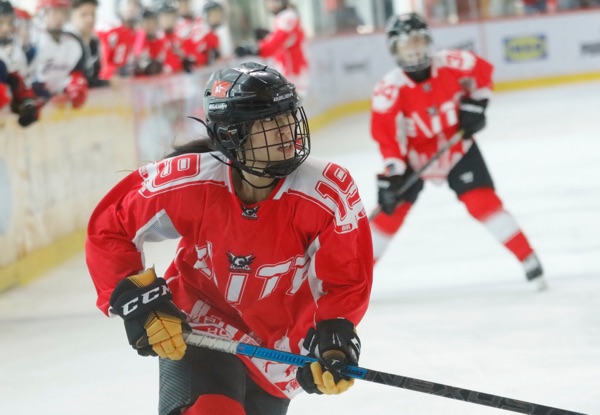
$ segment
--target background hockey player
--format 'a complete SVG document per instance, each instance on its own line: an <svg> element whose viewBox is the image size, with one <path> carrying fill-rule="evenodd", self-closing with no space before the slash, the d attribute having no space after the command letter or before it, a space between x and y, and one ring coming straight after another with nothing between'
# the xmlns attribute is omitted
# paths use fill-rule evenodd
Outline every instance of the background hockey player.
<svg viewBox="0 0 600 415"><path fill-rule="evenodd" d="M129 342L142 355L160 355L160 414L209 415L286 414L290 399L304 389L312 393L335 394L345 392L354 381L340 376L345 363L357 364L361 345L354 329L366 312L372 281L372 247L368 221L354 181L345 168L310 157L308 123L293 85L276 71L261 64L247 63L213 73L204 91L208 139L188 143L166 159L144 167L126 177L100 202L90 219L86 249L88 267L97 290L99 309L123 316ZM286 351L314 355L320 360L297 370L294 366L227 354L203 348L186 347L181 331L185 328ZM176 255L163 280L144 264L142 243L182 237Z"/></svg>
<svg viewBox="0 0 600 415"><path fill-rule="evenodd" d="M136 37L133 49L134 72L135 76L156 75L163 73L166 67L165 63L167 56L169 46L164 37L161 36L159 29L158 14L153 10L147 9L142 12L142 20L140 29L136 32Z"/></svg>
<svg viewBox="0 0 600 415"><path fill-rule="evenodd" d="M190 13L189 0L185 0L181 2L179 7L180 19L177 26L176 33L182 40L182 46L184 57L184 64L187 71L203 66L210 65L220 57L220 39L215 31L222 25L224 17L224 10L221 4L217 2L211 1L206 2L203 7L201 18L195 18Z"/></svg>
<svg viewBox="0 0 600 415"><path fill-rule="evenodd" d="M77 36L82 44L84 55L84 73L89 87L100 87L110 85L107 80L100 79L101 59L100 41L95 33L96 15L98 4L98 0L73 0L71 18L70 24L68 28L70 32Z"/></svg>
<svg viewBox="0 0 600 415"><path fill-rule="evenodd" d="M183 61L182 38L181 40L175 31L178 18L177 8L172 2L168 1L162 3L158 8L158 24L161 32L161 36L164 40L166 49L165 66L165 72L170 73L174 73L181 72L184 68Z"/></svg>
<svg viewBox="0 0 600 415"><path fill-rule="evenodd" d="M27 70L27 59L16 37L15 16L15 11L10 1L0 0L0 109L6 107L10 107L13 113L18 114L18 121L21 126L28 126L38 119L39 107L38 102L32 90L26 84Z"/></svg>
<svg viewBox="0 0 600 415"><path fill-rule="evenodd" d="M37 5L37 11L42 23L35 45L35 55L31 64L32 82L32 88L38 97L46 101L56 96L70 102L74 109L83 106L87 98L88 86L84 73L84 57L81 43L73 34L66 32L63 29L68 20L71 7L71 0L40 0Z"/></svg>
<svg viewBox="0 0 600 415"><path fill-rule="evenodd" d="M110 80L114 75L125 76L129 76L133 75L133 59L132 52L136 36L137 26L141 18L142 8L141 4L139 0L118 0L117 5L117 14L120 20L120 24L107 30L102 30L98 31L98 36L100 40L103 60L102 61L100 79Z"/></svg>
<svg viewBox="0 0 600 415"><path fill-rule="evenodd" d="M267 7L275 16L273 30L260 40L257 45L239 46L235 49L235 54L239 57L250 55L255 55L265 58L269 57L273 59L276 68L282 72L297 87L300 94L304 95L308 88L308 63L303 49L305 37L297 11L290 5L288 0L265 0Z"/></svg>
<svg viewBox="0 0 600 415"><path fill-rule="evenodd" d="M385 166L385 172L378 176L378 199L381 211L371 219L376 260L381 256L394 235L398 231L424 185L423 179L446 180L471 215L485 226L523 265L527 279L536 281L541 290L545 287L541 265L530 244L513 217L504 207L495 191L493 182L473 135L485 127L485 112L492 89L492 64L468 51L444 50L432 55L430 30L422 17L414 13L391 17L387 30L389 47L399 66L388 73L375 87L372 99L371 134L378 143ZM402 195L397 193L412 172L424 165L460 128L463 132L464 140L460 141L428 168L420 179ZM403 128L397 128L399 119L403 120Z"/></svg>

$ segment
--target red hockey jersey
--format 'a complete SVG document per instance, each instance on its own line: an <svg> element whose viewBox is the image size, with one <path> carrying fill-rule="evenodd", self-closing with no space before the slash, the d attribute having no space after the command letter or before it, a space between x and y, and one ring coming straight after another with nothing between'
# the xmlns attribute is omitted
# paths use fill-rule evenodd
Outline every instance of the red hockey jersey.
<svg viewBox="0 0 600 415"><path fill-rule="evenodd" d="M136 36L136 29L125 26L118 26L106 31L99 31L98 36L102 50L101 58L102 58L100 74L100 78L107 80L113 77L115 73L119 74L119 68L124 67L132 63L132 52Z"/></svg>
<svg viewBox="0 0 600 415"><path fill-rule="evenodd" d="M394 165L399 172L404 172L408 163L415 171L425 164L458 130L458 100L463 95L469 95L475 99L489 98L491 94L493 67L489 62L468 51L448 50L436 53L433 58L431 79L420 83L415 83L398 67L387 73L374 89L371 105L371 135L378 142L385 165ZM445 178L450 170L471 146L471 141L461 141L454 146L427 169L422 176L426 178Z"/></svg>
<svg viewBox="0 0 600 415"><path fill-rule="evenodd" d="M187 154L148 165L131 174L110 191L94 211L89 223L86 247L87 263L98 294L97 306L108 314L110 294L120 280L145 268L142 246L145 241L159 241L168 238L181 238L175 258L165 275L177 305L187 313L193 329L293 353L306 352L301 345L308 328L320 320L343 317L358 325L366 310L372 282L372 245L368 221L354 181L346 170L337 165L310 158L294 172L280 181L267 200L253 205L244 205L233 192L230 167L218 161L210 154ZM294 367L258 359L241 357L255 381L273 395L291 398L299 392Z"/></svg>
<svg viewBox="0 0 600 415"><path fill-rule="evenodd" d="M210 64L210 59L218 55L220 44L220 40L216 33L207 25L202 22L202 19L198 18L196 19L181 19L176 28L176 34L182 41L181 46L184 56L194 61L196 67L204 66Z"/></svg>
<svg viewBox="0 0 600 415"><path fill-rule="evenodd" d="M286 8L275 16L273 31L258 43L260 57L271 57L275 62L275 67L291 82L295 84L300 91L306 88L308 73L308 65L303 48L305 35L301 25L299 17L296 11L290 8Z"/></svg>

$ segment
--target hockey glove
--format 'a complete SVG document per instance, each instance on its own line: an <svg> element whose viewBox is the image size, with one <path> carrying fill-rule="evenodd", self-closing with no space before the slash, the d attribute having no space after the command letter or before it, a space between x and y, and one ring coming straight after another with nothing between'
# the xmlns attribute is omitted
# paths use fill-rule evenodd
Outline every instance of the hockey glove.
<svg viewBox="0 0 600 415"><path fill-rule="evenodd" d="M39 116L40 104L34 99L29 98L22 101L18 107L18 122L21 127L26 127L38 120Z"/></svg>
<svg viewBox="0 0 600 415"><path fill-rule="evenodd" d="M123 280L117 285L110 298L111 310L123 318L130 345L142 356L157 356L174 360L181 360L187 348L182 335L182 329L191 330L185 321L186 315L176 307L172 300L172 295L164 279L157 278L153 269L149 269L141 274L128 277Z"/></svg>
<svg viewBox="0 0 600 415"><path fill-rule="evenodd" d="M65 93L70 101L73 108L79 108L84 105L87 99L88 89L88 85L84 75L78 72L74 72L71 76L71 80L69 84L65 89Z"/></svg>
<svg viewBox="0 0 600 415"><path fill-rule="evenodd" d="M476 100L466 97L462 97L460 100L459 109L459 127L464 131L463 138L467 139L472 137L473 134L480 131L485 127L486 123L485 111L488 104L488 99Z"/></svg>
<svg viewBox="0 0 600 415"><path fill-rule="evenodd" d="M266 37L270 34L270 31L266 29L262 28L256 28L254 31L255 39L258 41L260 41Z"/></svg>
<svg viewBox="0 0 600 415"><path fill-rule="evenodd" d="M309 351L309 356L319 358L318 362L309 363L297 369L297 381L306 392L320 394L340 394L349 389L354 384L354 379L341 375L347 364L357 365L360 353L360 341L354 330L354 325L346 319L331 319L318 322L315 328L310 328L302 345Z"/></svg>
<svg viewBox="0 0 600 415"><path fill-rule="evenodd" d="M259 52L257 46L248 45L246 46L239 46L235 48L235 55L240 58L244 57L249 55L258 56Z"/></svg>
<svg viewBox="0 0 600 415"><path fill-rule="evenodd" d="M377 174L378 202L383 212L390 215L394 212L397 206L403 199L402 195L399 191L405 183L407 179L407 175L391 175Z"/></svg>

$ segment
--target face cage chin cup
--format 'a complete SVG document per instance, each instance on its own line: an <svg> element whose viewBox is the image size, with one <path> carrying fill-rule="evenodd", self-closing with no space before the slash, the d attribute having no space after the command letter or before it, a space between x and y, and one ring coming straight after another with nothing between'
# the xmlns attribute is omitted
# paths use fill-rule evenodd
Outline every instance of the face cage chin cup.
<svg viewBox="0 0 600 415"><path fill-rule="evenodd" d="M230 156L227 156L234 166L243 171L258 177L273 178L283 178L295 171L306 159L310 152L310 136L307 118L303 107L298 107L296 111L291 113L295 125L293 135L294 133L296 138L293 142L295 147L295 156L289 159L273 161L267 160L248 160L246 157L246 151L253 151L265 148L275 147L278 144L274 144L248 149L244 149L244 143L248 142L250 135L250 131L253 123L260 122L260 120L254 120L247 122L246 128L237 128L247 133L239 140L240 144L239 148L229 152ZM263 168L253 168L250 163L255 162L264 162L269 164ZM293 124L286 124L286 128ZM275 128L282 128L281 125Z"/></svg>

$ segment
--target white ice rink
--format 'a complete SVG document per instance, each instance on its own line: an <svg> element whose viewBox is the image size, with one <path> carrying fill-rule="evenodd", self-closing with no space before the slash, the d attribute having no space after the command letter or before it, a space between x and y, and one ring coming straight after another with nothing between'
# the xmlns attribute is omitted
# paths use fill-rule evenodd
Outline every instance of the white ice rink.
<svg viewBox="0 0 600 415"><path fill-rule="evenodd" d="M489 109L488 127L478 138L503 203L515 216L543 261L550 290L540 294L527 284L517 261L472 218L447 187L428 185L387 253L375 268L372 304L358 331L364 345L360 366L596 415L600 415L600 82L497 94ZM58 415L157 414L158 388L157 359L140 357L129 348L121 320L105 318L95 307L95 294L82 254L32 284L0 295L0 415ZM365 415L500 414L509 412L358 380L354 388L339 397L301 395L290 404L289 415ZM368 132L368 115L350 117L313 134L313 154L346 165L356 178L367 211L375 207L375 174L382 163ZM147 260L160 270L166 268L174 243L148 245Z"/></svg>

